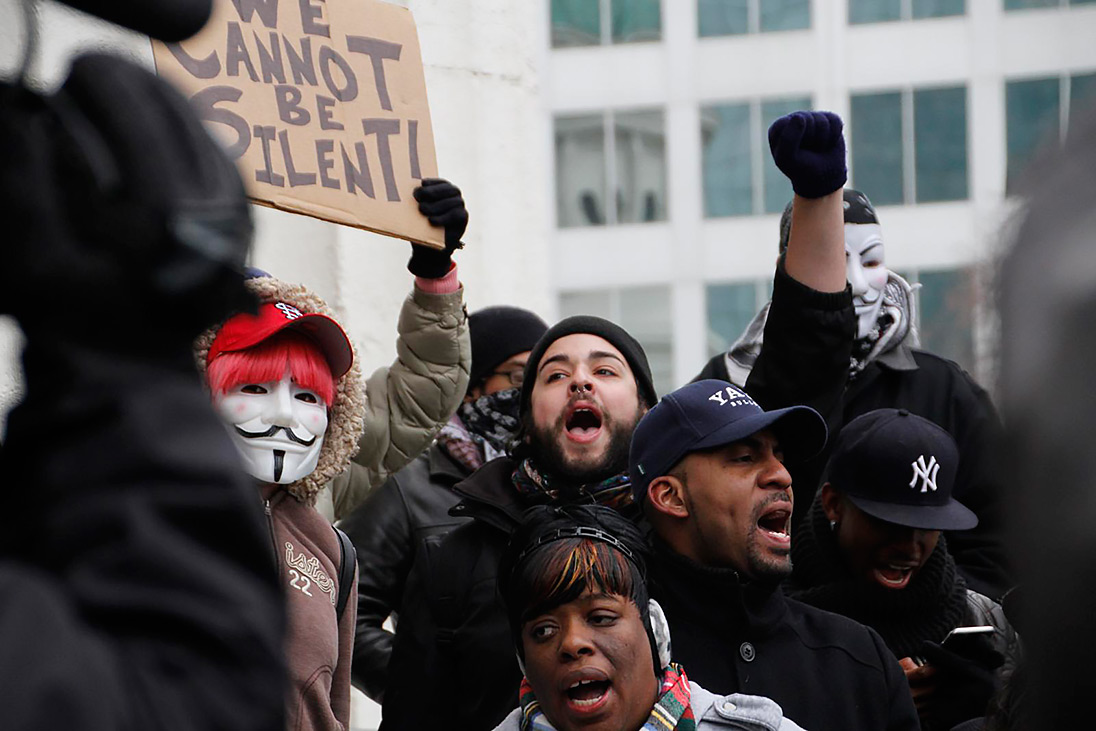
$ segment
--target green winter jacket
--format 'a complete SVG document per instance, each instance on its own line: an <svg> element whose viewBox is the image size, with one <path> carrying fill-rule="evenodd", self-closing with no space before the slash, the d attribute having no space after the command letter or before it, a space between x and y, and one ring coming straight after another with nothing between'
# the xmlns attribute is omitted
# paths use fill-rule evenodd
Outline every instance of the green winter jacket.
<svg viewBox="0 0 1096 731"><path fill-rule="evenodd" d="M349 468L334 478L330 489L319 492L316 508L330 520L338 520L351 512L369 492L428 448L438 432L460 405L468 387L471 355L466 312L463 305L463 288L451 294L431 294L415 288L405 300L398 321L397 358L390 366L378 368L365 382L365 423L358 450Z"/></svg>

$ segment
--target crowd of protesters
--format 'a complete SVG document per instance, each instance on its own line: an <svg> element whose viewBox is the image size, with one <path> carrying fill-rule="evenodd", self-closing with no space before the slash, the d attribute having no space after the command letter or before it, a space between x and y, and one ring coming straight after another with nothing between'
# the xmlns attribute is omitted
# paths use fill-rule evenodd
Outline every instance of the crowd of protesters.
<svg viewBox="0 0 1096 731"><path fill-rule="evenodd" d="M366 377L334 310L304 287L243 266L253 227L239 176L174 91L153 75L122 59L94 54L77 60L64 87L66 111L17 83L0 85L0 177L12 241L0 312L14 316L25 333L26 394L9 417L0 464L7 501L0 567L5 729L265 729L348 731L352 684L382 705L382 729L505 729L997 730L1073 726L1067 687L1091 688L1089 610L1092 401L1090 240L1096 122L1079 126L1075 159L1057 158L1023 223L1003 275L1005 409L1019 425L1006 431L987 392L954 363L919 348L911 287L885 266L883 227L866 191L847 189L843 121L830 112L797 112L777 119L768 131L772 158L795 192L781 220L772 298L729 350L706 363L694 381L659 397L642 344L619 325L595 316L573 316L550 325L529 310L497 305L467 315L455 261L469 218L457 186L430 178L414 191L420 212L444 232L444 249L412 245L414 284L398 320L396 361ZM1023 296L1034 261L1047 269L1030 304ZM90 169L72 169L67 151L92 149ZM126 247L110 238L121 220L132 224ZM110 166L118 180L104 188L93 165ZM121 113L112 101L122 95L143 100ZM1009 533L1008 509L1023 514Z"/></svg>

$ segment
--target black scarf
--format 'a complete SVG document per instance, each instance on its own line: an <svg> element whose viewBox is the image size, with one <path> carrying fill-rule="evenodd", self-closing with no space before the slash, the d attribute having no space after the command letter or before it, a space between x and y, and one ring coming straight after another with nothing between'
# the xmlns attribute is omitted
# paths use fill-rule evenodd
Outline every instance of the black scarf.
<svg viewBox="0 0 1096 731"><path fill-rule="evenodd" d="M506 453L519 429L520 392L516 389L508 389L484 396L461 405L454 416L439 432L437 442L449 455L470 473L495 457Z"/></svg>
<svg viewBox="0 0 1096 731"><path fill-rule="evenodd" d="M787 590L788 595L807 604L851 618L876 630L897 658L917 655L923 639L939 643L949 631L963 622L967 607L965 582L958 572L942 535L928 560L904 589L892 590L870 584L851 575L846 568L834 535L820 501L816 499L793 541L792 554L794 571Z"/></svg>

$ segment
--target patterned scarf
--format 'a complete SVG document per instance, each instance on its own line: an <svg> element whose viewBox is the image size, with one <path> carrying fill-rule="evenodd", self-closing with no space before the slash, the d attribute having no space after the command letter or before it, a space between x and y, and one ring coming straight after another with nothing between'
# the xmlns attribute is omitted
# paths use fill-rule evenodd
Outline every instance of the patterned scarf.
<svg viewBox="0 0 1096 731"><path fill-rule="evenodd" d="M672 662L663 671L659 692L660 696L653 707L647 720L642 727L642 731L696 731L696 722L691 706L691 691L688 679L682 667ZM519 693L519 700L522 711L521 731L555 731L555 727L546 718L527 679L523 678Z"/></svg>
<svg viewBox="0 0 1096 731"><path fill-rule="evenodd" d="M884 292L880 318L872 332L863 340L855 343L850 365L850 373L853 378L875 359L901 344L914 348L919 346L919 334L913 325L916 321L915 302L913 295L915 289L899 275L888 270L888 279ZM731 382L745 388L746 381L761 350L765 326L771 302L766 303L744 332L730 347L724 355L724 362Z"/></svg>
<svg viewBox="0 0 1096 731"><path fill-rule="evenodd" d="M855 378L875 359L893 349L903 342L909 347L917 347L919 343L919 334L914 326L916 315L914 292L920 285L911 286L904 278L888 270L888 279L884 289L883 301L877 321L870 333L855 343L850 361L850 378Z"/></svg>
<svg viewBox="0 0 1096 731"><path fill-rule="evenodd" d="M562 496L568 502L586 502L595 503L621 511L633 505L633 499L629 475L625 473L616 475L594 484L579 485L576 490L569 490L565 492L553 484L552 478L547 474L537 470L530 458L525 458L513 472L512 480L519 493L530 499L545 498L552 502L559 502Z"/></svg>
<svg viewBox="0 0 1096 731"><path fill-rule="evenodd" d="M509 389L483 396L471 402L462 404L456 413L438 434L437 442L456 461L471 473L486 463L505 453L519 428L520 389Z"/></svg>

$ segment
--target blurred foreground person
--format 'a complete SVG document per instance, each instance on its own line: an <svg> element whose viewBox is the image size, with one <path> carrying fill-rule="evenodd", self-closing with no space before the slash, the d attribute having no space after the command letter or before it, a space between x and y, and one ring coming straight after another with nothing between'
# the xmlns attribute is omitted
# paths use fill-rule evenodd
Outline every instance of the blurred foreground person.
<svg viewBox="0 0 1096 731"><path fill-rule="evenodd" d="M877 631L904 667L924 729L949 729L961 721L983 716L991 695L1019 660L1019 641L999 604L967 587L940 532L966 530L977 524L977 517L951 495L960 458L954 440L940 427L905 410L880 409L856 418L845 427L835 442L821 489L806 520L797 531L792 550L793 572L788 594L804 603L855 619ZM993 632L944 640L953 629L971 626L989 626Z"/></svg>
<svg viewBox="0 0 1096 731"><path fill-rule="evenodd" d="M284 728L283 609L260 505L195 371L190 345L200 330L249 304L240 273L253 227L239 174L192 115L183 98L149 72L121 58L95 54L77 58L61 90L46 97L0 82L0 217L5 221L4 265L0 270L0 312L14 315L25 333L26 396L10 415L0 466L5 502L0 531L0 687L3 727L22 731L164 729L192 731Z"/></svg>
<svg viewBox="0 0 1096 731"><path fill-rule="evenodd" d="M432 446L370 494L363 504L340 523L357 548L359 566L357 623L352 674L353 683L378 703L383 701L394 634L383 626L390 614L399 614L408 573L422 544L429 537L444 534L468 518L448 514L461 498L451 488L485 463L504 455L518 432L521 380L530 350L547 329L547 324L532 312L515 307L497 306L481 309L468 317L472 354L470 381L464 402L446 424Z"/></svg>
<svg viewBox="0 0 1096 731"><path fill-rule="evenodd" d="M408 578L392 652L382 714L382 729L452 728L492 728L514 708L521 676L496 592L499 559L525 508L540 504L596 503L634 515L627 468L628 446L637 421L656 399L649 365L641 345L618 325L594 316L573 316L556 323L539 340L529 356L522 381L519 439L509 455L491 461L452 488L462 499L449 513L472 519L448 533L425 537ZM422 702L422 688L430 688L431 703Z"/></svg>
<svg viewBox="0 0 1096 731"><path fill-rule="evenodd" d="M1055 144L1024 176L1023 202L1013 248L1003 263L1000 279L1002 408L1008 428L1008 444L1001 454L1002 467L1012 478L1009 544L1022 587L1015 623L1023 631L1027 687L1011 687L987 722L987 729L1087 728L1092 725L1091 699L1096 695L1096 668L1092 661L1092 648L1096 646L1096 592L1096 500L1096 389L1093 382L1096 354L1096 208L1096 117L1091 112L1071 118L1070 132L1060 151Z"/></svg>
<svg viewBox="0 0 1096 731"><path fill-rule="evenodd" d="M635 526L614 511L600 506L542 507L529 508L502 559L499 572L499 592L507 612L514 644L525 676L521 683L520 704L495 731L602 729L618 731L705 731L724 728L746 731L793 731L801 727L783 716L780 706L767 698L737 694L718 696L689 680L683 667L671 661L671 646L667 623L657 603L647 597L643 538Z"/></svg>

